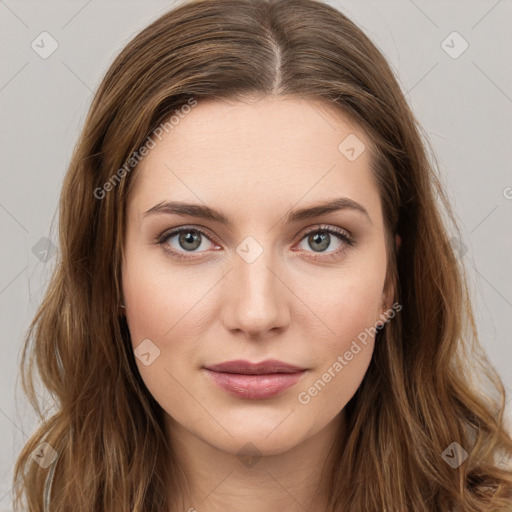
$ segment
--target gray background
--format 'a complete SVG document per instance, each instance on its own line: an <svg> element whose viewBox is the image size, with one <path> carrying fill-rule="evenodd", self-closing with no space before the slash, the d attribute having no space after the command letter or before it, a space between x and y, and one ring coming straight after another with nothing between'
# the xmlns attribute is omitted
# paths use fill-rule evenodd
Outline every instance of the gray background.
<svg viewBox="0 0 512 512"><path fill-rule="evenodd" d="M19 388L15 395L21 339L42 297L53 263L52 250L44 257L45 236L56 242L56 210L62 180L93 93L114 56L138 31L172 7L169 1L46 1L0 0L0 73L1 151L0 226L2 239L0 274L0 316L2 333L0 367L0 512L10 510L11 473L15 456L37 423ZM467 268L482 344L503 379L509 394L512 390L512 325L512 232L511 228L512 188L511 160L512 132L512 30L512 4L510 0L490 1L345 1L329 2L350 17L370 36L388 58L437 155L445 186L459 220L463 240L454 241ZM45 30L59 43L56 51L44 60L31 46ZM456 58L466 40L470 47Z"/></svg>

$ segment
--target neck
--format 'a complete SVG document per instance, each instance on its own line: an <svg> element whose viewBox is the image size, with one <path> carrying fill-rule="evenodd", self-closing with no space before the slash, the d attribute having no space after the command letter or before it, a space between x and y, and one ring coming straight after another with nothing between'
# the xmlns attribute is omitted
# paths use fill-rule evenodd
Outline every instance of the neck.
<svg viewBox="0 0 512 512"><path fill-rule="evenodd" d="M261 453L255 446L258 442L243 444L244 448L231 451L222 450L204 441L167 416L168 434L171 440L172 454L182 469L186 481L183 489L178 490L181 502L174 497L170 501L173 505L169 512L223 512L230 510L249 512L284 510L291 512L326 512L329 495L329 485L334 463L336 440L345 440L345 423L343 412L335 417L324 429L310 436L302 442L285 451L276 453ZM176 483L169 488L175 489Z"/></svg>

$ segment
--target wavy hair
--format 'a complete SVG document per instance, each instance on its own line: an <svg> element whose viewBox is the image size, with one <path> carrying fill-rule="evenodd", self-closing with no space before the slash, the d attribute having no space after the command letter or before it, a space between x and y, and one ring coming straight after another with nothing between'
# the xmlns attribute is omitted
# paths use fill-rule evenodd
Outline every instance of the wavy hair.
<svg viewBox="0 0 512 512"><path fill-rule="evenodd" d="M133 157L154 130L191 101L234 99L286 95L320 99L361 126L372 142L371 169L379 189L388 243L388 271L397 281L395 300L403 306L401 313L379 332L372 359L363 381L346 407L349 435L345 443L336 444L337 461L330 479L329 512L349 510L372 512L413 510L417 512L512 510L512 471L507 463L512 455L512 439L504 427L505 387L479 344L464 268L450 242L450 234L459 233L428 140L411 110L386 59L360 28L335 8L316 0L190 0L175 7L145 28L122 49L109 68L94 97L60 192L59 253L45 296L27 332L20 361L23 388L41 421L16 460L14 482L16 510L25 502L30 512L161 512L169 509L167 485L172 481L172 495L178 498L185 478L165 433L164 412L147 390L137 369L126 320L119 312L126 200L138 171ZM467 451L467 460L454 469L443 458L443 453L454 441ZM32 454L47 442L59 455L47 469L34 462ZM36 375L54 400L54 410L48 413L38 399ZM398 233L402 241L399 252L390 241Z"/></svg>

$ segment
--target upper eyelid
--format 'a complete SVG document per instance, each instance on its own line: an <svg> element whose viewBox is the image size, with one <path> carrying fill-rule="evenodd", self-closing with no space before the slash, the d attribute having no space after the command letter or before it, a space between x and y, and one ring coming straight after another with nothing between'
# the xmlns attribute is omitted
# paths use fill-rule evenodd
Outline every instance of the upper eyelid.
<svg viewBox="0 0 512 512"><path fill-rule="evenodd" d="M304 236L310 232L323 231L323 230L336 233L339 231L343 234L346 234L346 236L352 238L352 234L346 229L326 224L318 224L301 230Z"/></svg>

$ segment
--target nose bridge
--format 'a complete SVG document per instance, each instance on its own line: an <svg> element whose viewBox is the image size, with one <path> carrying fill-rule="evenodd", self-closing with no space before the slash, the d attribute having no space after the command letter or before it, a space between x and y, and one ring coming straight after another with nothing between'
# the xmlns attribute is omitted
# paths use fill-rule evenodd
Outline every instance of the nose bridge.
<svg viewBox="0 0 512 512"><path fill-rule="evenodd" d="M254 237L248 235L237 247L233 263L234 267L230 277L230 285L228 305L228 309L225 313L225 326L253 333L265 331L277 327L281 327L286 323L288 316L285 301L284 286L276 276L278 264L273 251L270 247L264 247L264 241L259 241Z"/></svg>

